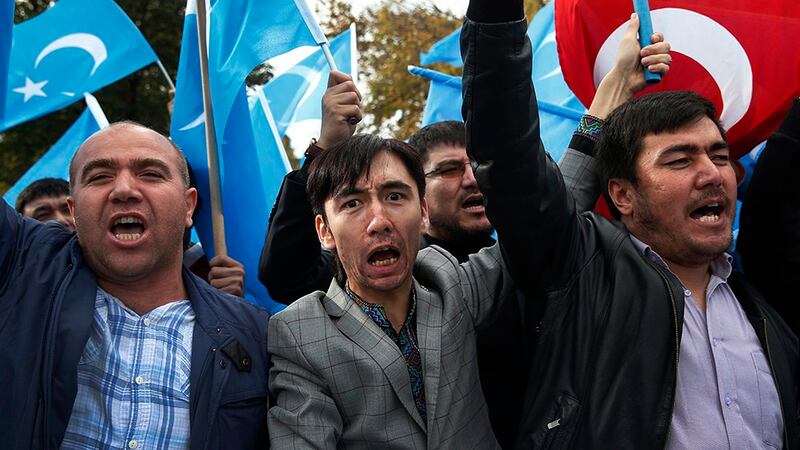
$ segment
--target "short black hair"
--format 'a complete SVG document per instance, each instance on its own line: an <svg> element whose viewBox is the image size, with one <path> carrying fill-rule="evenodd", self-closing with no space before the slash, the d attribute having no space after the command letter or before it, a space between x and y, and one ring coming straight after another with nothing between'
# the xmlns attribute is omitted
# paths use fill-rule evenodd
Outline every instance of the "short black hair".
<svg viewBox="0 0 800 450"><path fill-rule="evenodd" d="M48 197L60 197L69 195L69 184L66 180L58 178L42 178L30 184L21 191L16 200L15 208L18 213L22 214L26 205L31 202L38 199Z"/></svg>
<svg viewBox="0 0 800 450"><path fill-rule="evenodd" d="M717 117L716 109L709 100L691 91L668 91L648 94L624 103L611 113L603 126L603 133L597 144L596 160L602 183L602 189L614 217L619 218L620 214L608 196L607 188L609 179L622 179L630 181L633 185L637 185L636 165L638 157L642 150L644 138L649 135L675 131L704 117L710 118L718 128L723 139L726 140L726 133Z"/></svg>
<svg viewBox="0 0 800 450"><path fill-rule="evenodd" d="M443 144L466 147L466 131L464 123L460 121L449 120L432 123L420 129L409 137L408 143L416 148L420 153L423 161L427 161L428 153L432 147Z"/></svg>
<svg viewBox="0 0 800 450"><path fill-rule="evenodd" d="M425 192L425 180L420 155L416 148L398 139L388 139L369 134L358 134L333 146L316 157L309 167L309 176L306 189L308 197L314 213L325 217L324 206L325 201L343 190L353 188L361 177L369 172L372 161L375 155L381 151L387 151L398 157L403 163L417 186L420 199L424 198Z"/></svg>

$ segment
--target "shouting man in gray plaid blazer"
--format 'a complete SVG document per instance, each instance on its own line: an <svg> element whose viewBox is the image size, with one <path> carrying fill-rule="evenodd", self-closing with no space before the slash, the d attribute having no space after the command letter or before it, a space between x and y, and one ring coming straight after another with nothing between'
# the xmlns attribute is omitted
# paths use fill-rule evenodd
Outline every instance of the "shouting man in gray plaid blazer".
<svg viewBox="0 0 800 450"><path fill-rule="evenodd" d="M318 291L298 300L270 320L268 345L274 363L270 373L270 389L275 401L269 412L269 433L273 448L499 448L488 419L486 404L479 384L474 328L489 323L513 286L496 245L485 249L461 264L451 255L435 246L419 252L420 236L429 222L424 198L425 180L419 155L414 148L398 140L359 134L320 155L313 163L307 189L316 217L316 227L321 244L337 256L337 274L326 293Z"/></svg>

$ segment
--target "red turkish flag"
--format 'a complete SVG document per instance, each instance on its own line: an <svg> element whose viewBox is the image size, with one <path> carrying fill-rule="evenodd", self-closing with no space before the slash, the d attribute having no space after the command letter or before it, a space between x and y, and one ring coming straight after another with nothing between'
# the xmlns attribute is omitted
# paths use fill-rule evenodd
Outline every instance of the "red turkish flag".
<svg viewBox="0 0 800 450"><path fill-rule="evenodd" d="M683 1L651 0L650 5L654 31L662 31L672 47L673 62L667 76L659 83L643 92L667 90L692 90L704 96L713 102L726 129L733 156L737 158L750 150L776 130L788 111L793 97L800 96L800 8L795 0L699 0ZM565 81L584 105L589 105L594 97L596 86L615 61L617 48L633 8L632 0L556 0L555 21L559 57Z"/></svg>

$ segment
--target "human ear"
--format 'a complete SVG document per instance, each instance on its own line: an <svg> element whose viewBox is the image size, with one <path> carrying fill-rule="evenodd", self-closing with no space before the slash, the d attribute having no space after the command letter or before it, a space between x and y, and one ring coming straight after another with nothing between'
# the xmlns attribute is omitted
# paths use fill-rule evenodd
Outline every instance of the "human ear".
<svg viewBox="0 0 800 450"><path fill-rule="evenodd" d="M322 246L326 249L330 251L335 251L336 247L335 239L332 233L330 228L326 222L322 215L318 214L315 218L315 227L317 232L318 238Z"/></svg>
<svg viewBox="0 0 800 450"><path fill-rule="evenodd" d="M610 179L607 186L609 196L614 205L622 216L630 216L633 212L633 206L634 188L630 181L622 179Z"/></svg>

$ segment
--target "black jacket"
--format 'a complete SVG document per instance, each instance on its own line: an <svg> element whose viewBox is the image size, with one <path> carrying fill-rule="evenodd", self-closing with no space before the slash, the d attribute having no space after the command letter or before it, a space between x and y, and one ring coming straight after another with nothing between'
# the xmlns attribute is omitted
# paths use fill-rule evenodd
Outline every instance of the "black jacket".
<svg viewBox="0 0 800 450"><path fill-rule="evenodd" d="M314 216L306 194L307 169L310 162L308 157L301 170L291 172L286 176L270 216L270 222L259 265L259 278L275 301L288 304L316 290L327 291L336 270L332 255L321 248L314 226ZM520 292L516 291L514 297L507 299L492 325L476 330L479 373L492 427L498 441L503 448L511 448L516 437L527 377L533 329L524 327L524 323L535 323L536 311L525 307L526 301ZM466 261L470 253L477 253L481 248L490 246L495 242L490 237L470 243L439 241L425 235L420 246L438 245L452 254L461 262Z"/></svg>
<svg viewBox="0 0 800 450"><path fill-rule="evenodd" d="M504 259L519 288L531 299L547 298L529 381L518 444L519 448L640 449L663 448L672 416L685 296L676 277L644 258L622 225L592 213L578 214L557 167L544 150L539 139L539 121L531 78L531 48L524 20L502 23L477 23L467 19L460 38L464 57L463 114L466 120L468 151L478 165L474 173L487 200L487 213L500 238ZM798 447L797 400L798 342L787 326L738 273L728 280L755 330L771 364L783 411L786 447Z"/></svg>
<svg viewBox="0 0 800 450"><path fill-rule="evenodd" d="M778 131L771 136L757 163L743 203L740 220L740 233L736 247L742 259L743 268L749 279L788 323L796 334L800 334L800 317L797 313L797 278L800 271L800 183L796 182L800 164L800 99L796 99L789 113Z"/></svg>

